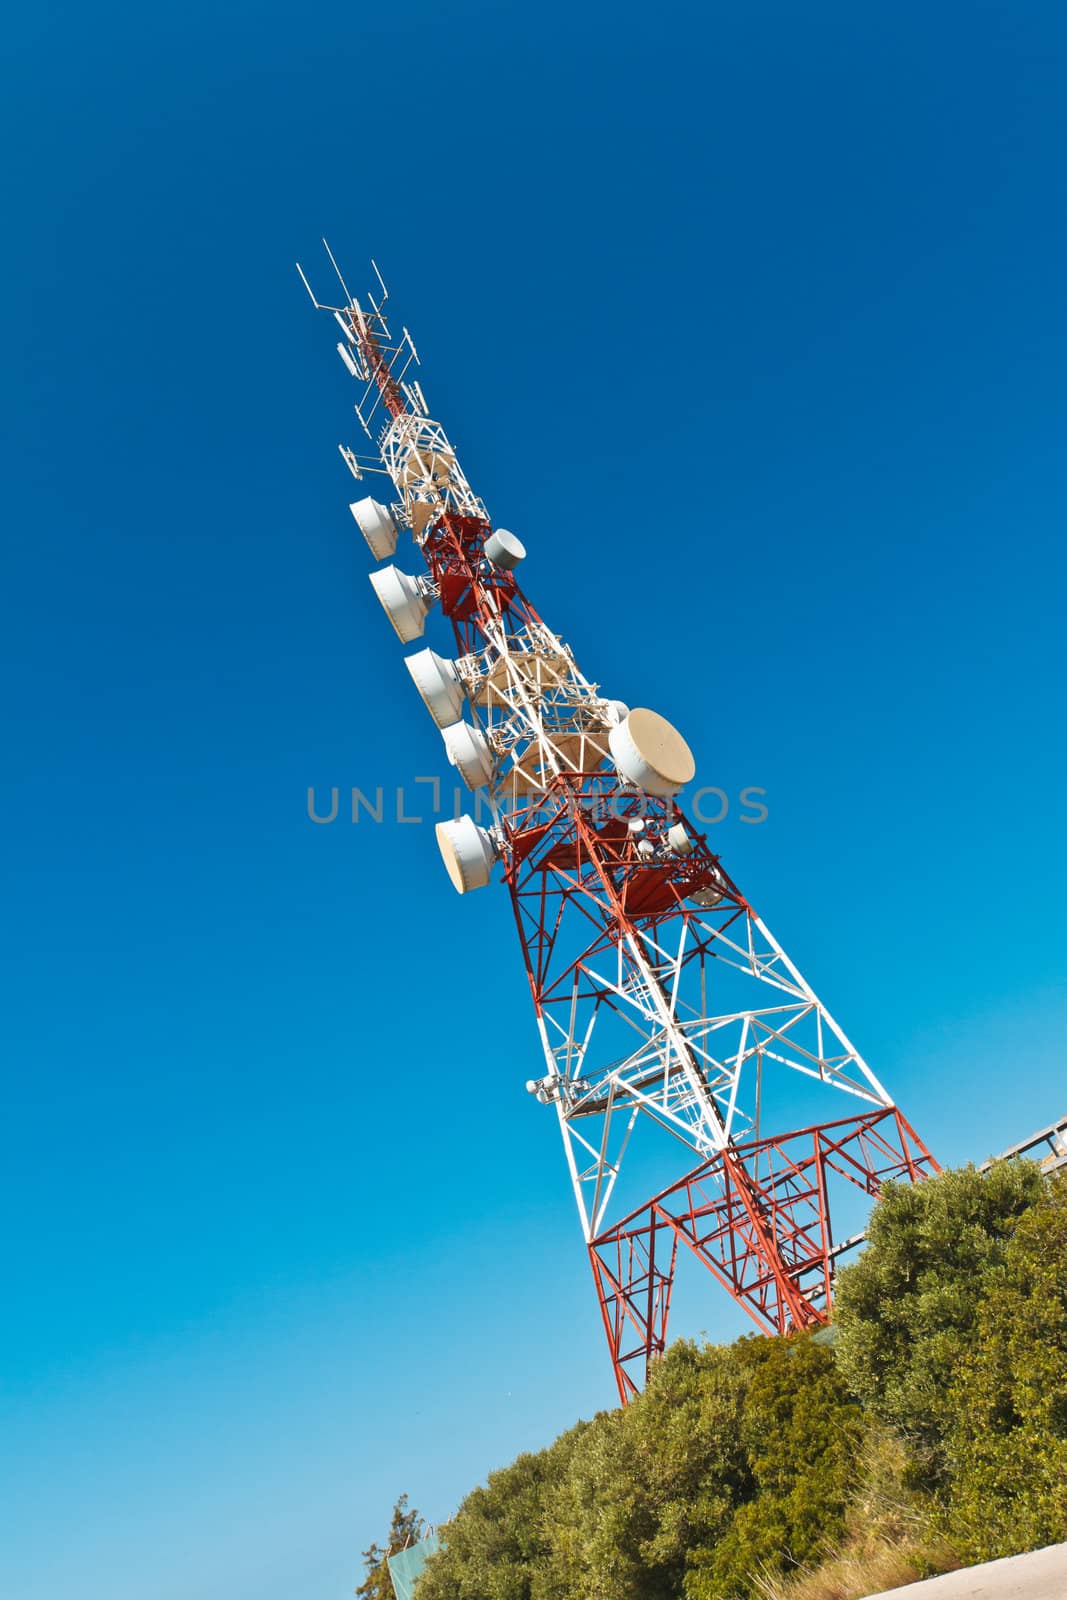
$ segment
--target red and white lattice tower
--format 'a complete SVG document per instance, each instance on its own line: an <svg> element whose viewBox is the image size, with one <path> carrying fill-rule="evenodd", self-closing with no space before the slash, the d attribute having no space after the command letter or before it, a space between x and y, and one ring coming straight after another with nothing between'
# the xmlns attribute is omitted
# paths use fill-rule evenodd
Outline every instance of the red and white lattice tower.
<svg viewBox="0 0 1067 1600"><path fill-rule="evenodd" d="M493 524L412 375L419 359L406 329L394 339L385 316L386 291L360 305L338 275L344 302L335 308L341 361L364 389L355 410L379 454L371 464L340 446L352 474L384 472L396 493L390 506L365 497L350 508L377 561L393 557L400 529L408 530L425 569L412 576L389 563L370 574L374 589L402 642L421 640L432 609L451 624L455 652L446 657L421 647L405 663L460 776L476 797L471 814L437 825L438 843L455 888L462 894L500 876L510 895L544 1055L539 1076L525 1086L557 1119L621 1398L628 1399L665 1343L676 1265L694 1257L768 1333L820 1324L829 1317L835 1264L863 1234L843 1228L890 1179L918 1180L937 1166L870 1068L678 805L677 796L695 775L688 744L661 716L605 696L521 591L515 571L525 552L518 538Z"/></svg>

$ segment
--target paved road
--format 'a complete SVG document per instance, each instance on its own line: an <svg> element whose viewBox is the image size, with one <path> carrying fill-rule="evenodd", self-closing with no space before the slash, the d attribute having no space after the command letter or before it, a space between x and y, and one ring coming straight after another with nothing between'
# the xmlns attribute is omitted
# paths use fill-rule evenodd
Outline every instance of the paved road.
<svg viewBox="0 0 1067 1600"><path fill-rule="evenodd" d="M1067 1600L1067 1543L1065 1543L886 1591L868 1600Z"/></svg>

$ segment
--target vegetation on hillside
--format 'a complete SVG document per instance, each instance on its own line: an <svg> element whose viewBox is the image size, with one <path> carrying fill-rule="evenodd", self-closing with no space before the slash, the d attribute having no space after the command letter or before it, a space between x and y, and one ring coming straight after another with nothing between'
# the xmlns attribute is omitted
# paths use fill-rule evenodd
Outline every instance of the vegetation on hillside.
<svg viewBox="0 0 1067 1600"><path fill-rule="evenodd" d="M842 1376L867 1411L899 1432L907 1442L917 1477L930 1488L944 1478L944 1455L954 1416L953 1379L961 1360L974 1342L976 1321L985 1295L1003 1274L1008 1245L1020 1217L1043 1197L1044 1181L1036 1164L1001 1162L982 1175L973 1168L949 1171L922 1185L893 1185L874 1209L869 1222L868 1246L855 1264L840 1274L835 1301L836 1353Z"/></svg>
<svg viewBox="0 0 1067 1600"><path fill-rule="evenodd" d="M394 1505L389 1533L384 1546L373 1543L363 1554L365 1569L364 1581L354 1591L363 1600L396 1600L388 1568L388 1558L400 1552L423 1537L426 1526L419 1512L408 1506L408 1497L404 1493Z"/></svg>
<svg viewBox="0 0 1067 1600"><path fill-rule="evenodd" d="M1019 1162L946 1173L917 1187L891 1186L872 1216L867 1249L839 1278L833 1345L803 1334L775 1340L752 1335L726 1347L678 1341L656 1365L644 1392L627 1407L581 1422L541 1452L522 1455L466 1497L417 1585L418 1600L846 1600L963 1562L987 1559L1067 1538L1067 1175L1047 1181L1034 1164Z"/></svg>

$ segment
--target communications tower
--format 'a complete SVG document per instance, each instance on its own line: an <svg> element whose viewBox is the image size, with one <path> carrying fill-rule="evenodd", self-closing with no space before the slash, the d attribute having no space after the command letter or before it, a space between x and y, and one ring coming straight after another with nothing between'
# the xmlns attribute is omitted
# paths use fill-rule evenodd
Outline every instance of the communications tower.
<svg viewBox="0 0 1067 1600"><path fill-rule="evenodd" d="M695 761L682 735L655 711L615 700L581 672L573 652L525 597L515 573L526 551L517 536L496 525L468 481L442 425L431 417L417 378L418 358L408 330L390 331L384 282L363 304L350 294L327 246L343 294L340 306L321 306L300 270L314 305L336 319L340 360L361 388L355 411L377 454L370 461L339 447L354 477L381 472L393 486L389 504L366 496L349 508L378 565L369 580L401 642L416 645L434 613L452 630L448 655L420 646L404 662L441 735L447 757L474 796L471 813L437 824L437 839L450 880L461 895L500 880L510 897L541 1043L541 1065L525 1087L558 1125L621 1399L628 1400L665 1344L676 1271L688 1260L709 1271L764 1331L782 1333L828 1320L837 1261L860 1240L865 1206L890 1179L919 1180L937 1165L873 1072L684 812L677 798L695 776ZM391 562L403 530L418 568L410 573Z"/></svg>

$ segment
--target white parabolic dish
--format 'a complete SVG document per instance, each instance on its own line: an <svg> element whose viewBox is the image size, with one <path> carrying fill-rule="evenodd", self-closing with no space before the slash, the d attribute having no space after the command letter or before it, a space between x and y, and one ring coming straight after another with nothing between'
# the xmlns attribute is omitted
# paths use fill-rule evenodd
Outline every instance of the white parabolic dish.
<svg viewBox="0 0 1067 1600"><path fill-rule="evenodd" d="M430 604L416 579L394 566L390 565L370 574L370 582L401 642L408 643L421 636L425 630L425 619Z"/></svg>
<svg viewBox="0 0 1067 1600"><path fill-rule="evenodd" d="M484 553L493 565L502 570L513 570L526 556L525 547L516 535L505 529L497 529L489 535L484 544Z"/></svg>
<svg viewBox="0 0 1067 1600"><path fill-rule="evenodd" d="M405 664L420 695L438 727L443 729L460 720L462 714L464 691L453 662L427 648L405 659Z"/></svg>
<svg viewBox="0 0 1067 1600"><path fill-rule="evenodd" d="M456 767L468 788L474 790L488 783L492 775L492 757L481 730L468 723L459 721L441 730L449 762Z"/></svg>
<svg viewBox="0 0 1067 1600"><path fill-rule="evenodd" d="M349 509L376 560L385 560L395 553L397 542L397 528L389 509L370 496L350 504Z"/></svg>
<svg viewBox="0 0 1067 1600"><path fill-rule="evenodd" d="M626 717L609 731L609 747L616 766L622 775L646 793L663 796L677 793L695 776L695 761L688 745L682 736L665 718L645 707L632 709Z"/></svg>
<svg viewBox="0 0 1067 1600"><path fill-rule="evenodd" d="M438 823L435 830L438 845L444 864L455 889L461 894L486 885L489 881L495 852L488 833L477 825L469 815L464 814L459 818Z"/></svg>

